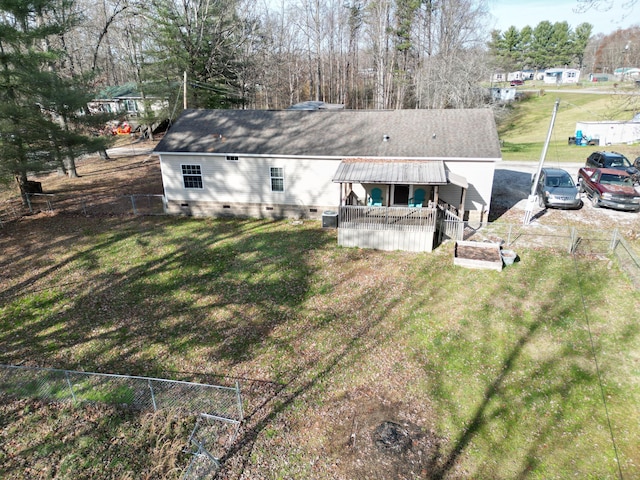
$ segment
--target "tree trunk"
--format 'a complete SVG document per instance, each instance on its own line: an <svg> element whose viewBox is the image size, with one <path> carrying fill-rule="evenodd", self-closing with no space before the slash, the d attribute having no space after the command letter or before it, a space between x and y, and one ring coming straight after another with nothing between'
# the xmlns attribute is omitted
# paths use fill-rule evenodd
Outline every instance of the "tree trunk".
<svg viewBox="0 0 640 480"><path fill-rule="evenodd" d="M66 158L67 173L69 178L78 178L79 176L77 172L75 162L71 152Z"/></svg>

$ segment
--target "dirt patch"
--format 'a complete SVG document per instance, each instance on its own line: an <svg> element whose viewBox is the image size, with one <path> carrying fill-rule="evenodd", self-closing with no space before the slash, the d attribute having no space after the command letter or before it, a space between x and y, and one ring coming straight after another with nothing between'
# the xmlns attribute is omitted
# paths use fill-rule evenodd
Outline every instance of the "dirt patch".
<svg viewBox="0 0 640 480"><path fill-rule="evenodd" d="M106 160L97 155L85 156L76 161L77 172L80 177L71 179L56 172L45 173L31 176L30 179L41 182L44 194L80 196L86 196L146 194L163 194L163 189L159 162L159 158L151 153L157 142L146 141L134 145L122 146L107 150L110 158ZM0 194L0 201L18 197L19 192L16 186L12 184Z"/></svg>
<svg viewBox="0 0 640 480"><path fill-rule="evenodd" d="M456 257L475 260L493 262L497 262L501 261L500 251L496 248L484 248L467 245L457 245L456 250Z"/></svg>
<svg viewBox="0 0 640 480"><path fill-rule="evenodd" d="M328 436L333 438L332 449L328 452L329 456L340 459L342 473L341 478L360 479L377 478L394 479L417 478L433 478L442 464L441 451L444 440L435 435L426 425L420 425L420 419L411 406L381 397L375 392L365 389L359 389L328 405L335 409L334 416L336 421L329 430Z"/></svg>

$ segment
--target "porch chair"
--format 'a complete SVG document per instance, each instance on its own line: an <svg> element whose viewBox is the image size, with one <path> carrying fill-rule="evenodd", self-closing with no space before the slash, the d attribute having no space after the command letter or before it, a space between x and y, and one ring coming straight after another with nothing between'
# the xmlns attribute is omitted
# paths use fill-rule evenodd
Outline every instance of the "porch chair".
<svg viewBox="0 0 640 480"><path fill-rule="evenodd" d="M379 188L373 188L370 194L369 202L369 206L382 206L382 190Z"/></svg>
<svg viewBox="0 0 640 480"><path fill-rule="evenodd" d="M420 188L421 189L416 189L414 192L414 197L410 198L408 206L411 207L416 207L421 208L423 203L424 203L425 197L425 190Z"/></svg>

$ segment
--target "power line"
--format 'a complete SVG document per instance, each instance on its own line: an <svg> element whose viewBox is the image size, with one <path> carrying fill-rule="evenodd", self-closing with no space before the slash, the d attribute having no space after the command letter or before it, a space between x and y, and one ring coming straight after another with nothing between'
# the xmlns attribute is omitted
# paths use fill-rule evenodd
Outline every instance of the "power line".
<svg viewBox="0 0 640 480"><path fill-rule="evenodd" d="M583 315L585 320L590 341L590 346L595 365L598 382L600 389L609 431L614 453L618 468L618 472L620 480L623 480L623 476L617 447L609 413L608 410L605 391L599 366L589 319L587 306L582 285L582 278L580 274L576 257L575 252L572 252L572 257L576 274L576 278L580 279L578 283L583 311Z"/></svg>

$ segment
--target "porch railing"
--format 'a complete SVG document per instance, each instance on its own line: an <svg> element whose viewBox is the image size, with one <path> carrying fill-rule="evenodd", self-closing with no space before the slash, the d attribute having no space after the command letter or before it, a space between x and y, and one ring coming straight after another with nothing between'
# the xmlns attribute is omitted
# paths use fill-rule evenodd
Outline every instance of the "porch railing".
<svg viewBox="0 0 640 480"><path fill-rule="evenodd" d="M364 230L389 230L413 232L422 231L426 231L435 232L437 213L436 208L360 206L341 206L339 210L339 219L338 228L344 228Z"/></svg>
<svg viewBox="0 0 640 480"><path fill-rule="evenodd" d="M439 242L441 243L444 239L463 240L464 223L457 215L457 211L445 208L440 208L441 216L441 220L439 228L440 235Z"/></svg>

